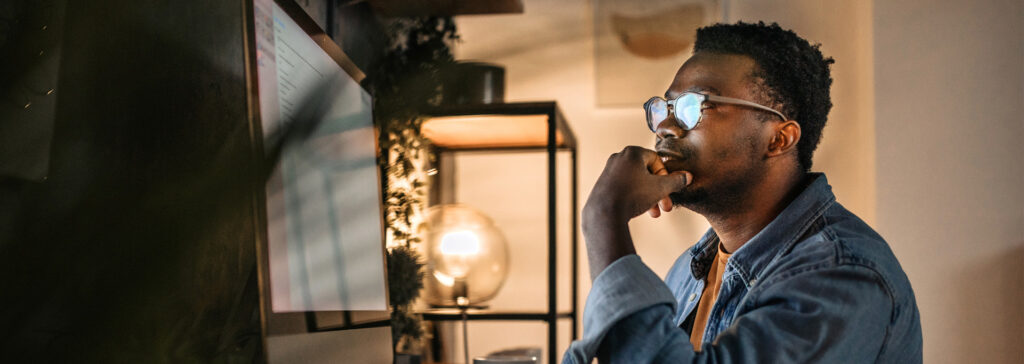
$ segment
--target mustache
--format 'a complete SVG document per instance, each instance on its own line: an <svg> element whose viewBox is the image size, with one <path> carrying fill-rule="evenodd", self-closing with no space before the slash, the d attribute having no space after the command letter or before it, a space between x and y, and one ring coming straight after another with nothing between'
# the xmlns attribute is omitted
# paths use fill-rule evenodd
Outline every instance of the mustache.
<svg viewBox="0 0 1024 364"><path fill-rule="evenodd" d="M678 138L664 138L656 140L655 149L659 155L673 158L681 161L693 158L696 154L692 147L683 143Z"/></svg>

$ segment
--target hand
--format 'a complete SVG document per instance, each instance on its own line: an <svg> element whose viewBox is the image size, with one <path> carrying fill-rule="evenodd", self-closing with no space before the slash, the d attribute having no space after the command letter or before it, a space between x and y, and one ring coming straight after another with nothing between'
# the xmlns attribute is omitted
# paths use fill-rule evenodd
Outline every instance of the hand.
<svg viewBox="0 0 1024 364"><path fill-rule="evenodd" d="M660 209L656 204L666 203L661 207L668 211L672 202L667 199L668 194L681 189L688 185L692 178L688 172L668 173L657 154L653 151L634 146L630 146L610 157L602 173L590 194L583 210L582 228L586 245L592 281L610 264L621 257L636 253L628 228L628 221L648 210Z"/></svg>
<svg viewBox="0 0 1024 364"><path fill-rule="evenodd" d="M647 211L654 217L660 216L660 210L670 211L673 205L667 194L683 189L692 179L690 173L681 171L669 174L656 152L636 146L629 146L609 157L604 170L595 185L584 207L584 216L601 217L604 222L625 222Z"/></svg>

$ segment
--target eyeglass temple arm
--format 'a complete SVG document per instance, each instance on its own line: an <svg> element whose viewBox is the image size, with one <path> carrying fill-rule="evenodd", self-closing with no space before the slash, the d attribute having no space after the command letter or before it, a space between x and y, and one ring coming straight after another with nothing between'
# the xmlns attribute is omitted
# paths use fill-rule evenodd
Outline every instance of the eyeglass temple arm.
<svg viewBox="0 0 1024 364"><path fill-rule="evenodd" d="M728 103L746 106L766 111L771 112L782 118L783 121L790 120L780 112L768 107L755 103L745 100L721 96L715 95L706 95L708 101L715 102L719 102Z"/></svg>

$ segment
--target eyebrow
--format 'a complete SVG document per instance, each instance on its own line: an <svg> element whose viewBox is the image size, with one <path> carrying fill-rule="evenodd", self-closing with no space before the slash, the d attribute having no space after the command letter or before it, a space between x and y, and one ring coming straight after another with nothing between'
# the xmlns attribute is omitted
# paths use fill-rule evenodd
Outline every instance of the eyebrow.
<svg viewBox="0 0 1024 364"><path fill-rule="evenodd" d="M688 92L703 93L714 94L718 95L720 93L716 88L708 86L693 86L683 91L682 94ZM667 91L664 95L664 99L672 99L673 93L672 91ZM682 93L678 94L674 94L675 97Z"/></svg>

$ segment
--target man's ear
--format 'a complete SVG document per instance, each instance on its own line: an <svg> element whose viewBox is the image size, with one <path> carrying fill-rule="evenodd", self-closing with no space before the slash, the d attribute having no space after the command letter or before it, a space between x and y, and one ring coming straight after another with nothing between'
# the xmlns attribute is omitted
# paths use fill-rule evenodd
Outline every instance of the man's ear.
<svg viewBox="0 0 1024 364"><path fill-rule="evenodd" d="M773 157L786 154L795 150L801 136L801 129L799 124L793 120L789 120L773 125L772 136L768 146L766 157Z"/></svg>

